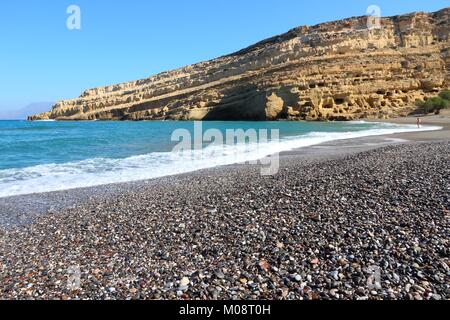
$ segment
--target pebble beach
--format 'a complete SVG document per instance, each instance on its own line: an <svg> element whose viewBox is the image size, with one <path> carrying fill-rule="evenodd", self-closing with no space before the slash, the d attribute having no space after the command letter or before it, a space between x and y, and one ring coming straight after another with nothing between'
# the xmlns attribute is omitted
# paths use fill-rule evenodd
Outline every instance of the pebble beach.
<svg viewBox="0 0 450 320"><path fill-rule="evenodd" d="M266 299L307 300L324 299L397 299L434 300L449 299L450 267L449 253L450 217L450 139L441 131L441 141L400 141L376 145L367 141L354 149L349 142L346 148L318 148L282 155L279 174L272 176L261 176L258 166L234 165L122 186L97 187L82 191L69 191L73 198L68 205L53 204L51 211L14 222L3 213L0 231L0 299ZM9 201L21 203L30 198L20 197ZM56 202L57 194L41 196Z"/></svg>

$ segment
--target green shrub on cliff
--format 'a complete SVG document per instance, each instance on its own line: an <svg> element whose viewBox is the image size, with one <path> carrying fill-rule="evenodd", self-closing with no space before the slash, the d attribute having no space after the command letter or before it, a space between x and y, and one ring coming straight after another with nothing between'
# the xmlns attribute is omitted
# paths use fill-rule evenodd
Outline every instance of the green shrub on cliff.
<svg viewBox="0 0 450 320"><path fill-rule="evenodd" d="M438 95L440 96L432 97L425 101L419 100L416 101L416 106L419 108L417 108L415 113L422 113L426 114L434 112L435 113L439 113L440 110L445 109L450 107L450 90L445 90Z"/></svg>
<svg viewBox="0 0 450 320"><path fill-rule="evenodd" d="M450 101L450 90L449 89L442 91L439 95L439 97L445 100Z"/></svg>

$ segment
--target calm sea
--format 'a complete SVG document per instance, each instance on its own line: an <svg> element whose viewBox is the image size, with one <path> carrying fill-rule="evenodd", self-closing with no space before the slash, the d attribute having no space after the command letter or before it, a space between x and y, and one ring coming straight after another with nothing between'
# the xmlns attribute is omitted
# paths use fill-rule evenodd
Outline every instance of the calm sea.
<svg viewBox="0 0 450 320"><path fill-rule="evenodd" d="M258 134L259 143L241 141L221 148L217 145L212 146L204 142L201 156L190 154L174 155L173 148L179 143L171 139L175 130L182 129L194 135L194 122L48 122L0 121L0 197L23 194L52 191L153 178L198 170L223 165L259 159L277 152L290 150L333 140L418 130L415 126L359 122L333 123L265 122L202 122L203 132L212 128L226 136L227 130L244 129L268 130L268 141ZM279 129L279 139L270 136L271 129Z"/></svg>

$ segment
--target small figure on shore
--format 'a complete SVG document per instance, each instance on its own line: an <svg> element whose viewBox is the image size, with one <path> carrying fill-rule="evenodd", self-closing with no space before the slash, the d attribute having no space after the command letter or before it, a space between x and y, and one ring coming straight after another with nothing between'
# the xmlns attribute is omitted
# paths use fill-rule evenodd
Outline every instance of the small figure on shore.
<svg viewBox="0 0 450 320"><path fill-rule="evenodd" d="M421 128L422 122L421 118L417 118L417 124L418 128Z"/></svg>

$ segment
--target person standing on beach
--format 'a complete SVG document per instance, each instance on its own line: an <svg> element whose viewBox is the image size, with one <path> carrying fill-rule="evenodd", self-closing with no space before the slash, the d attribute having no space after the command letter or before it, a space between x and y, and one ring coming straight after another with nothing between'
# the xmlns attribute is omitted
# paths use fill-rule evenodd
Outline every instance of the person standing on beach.
<svg viewBox="0 0 450 320"><path fill-rule="evenodd" d="M417 118L417 124L418 128L421 128L422 123L421 118Z"/></svg>

